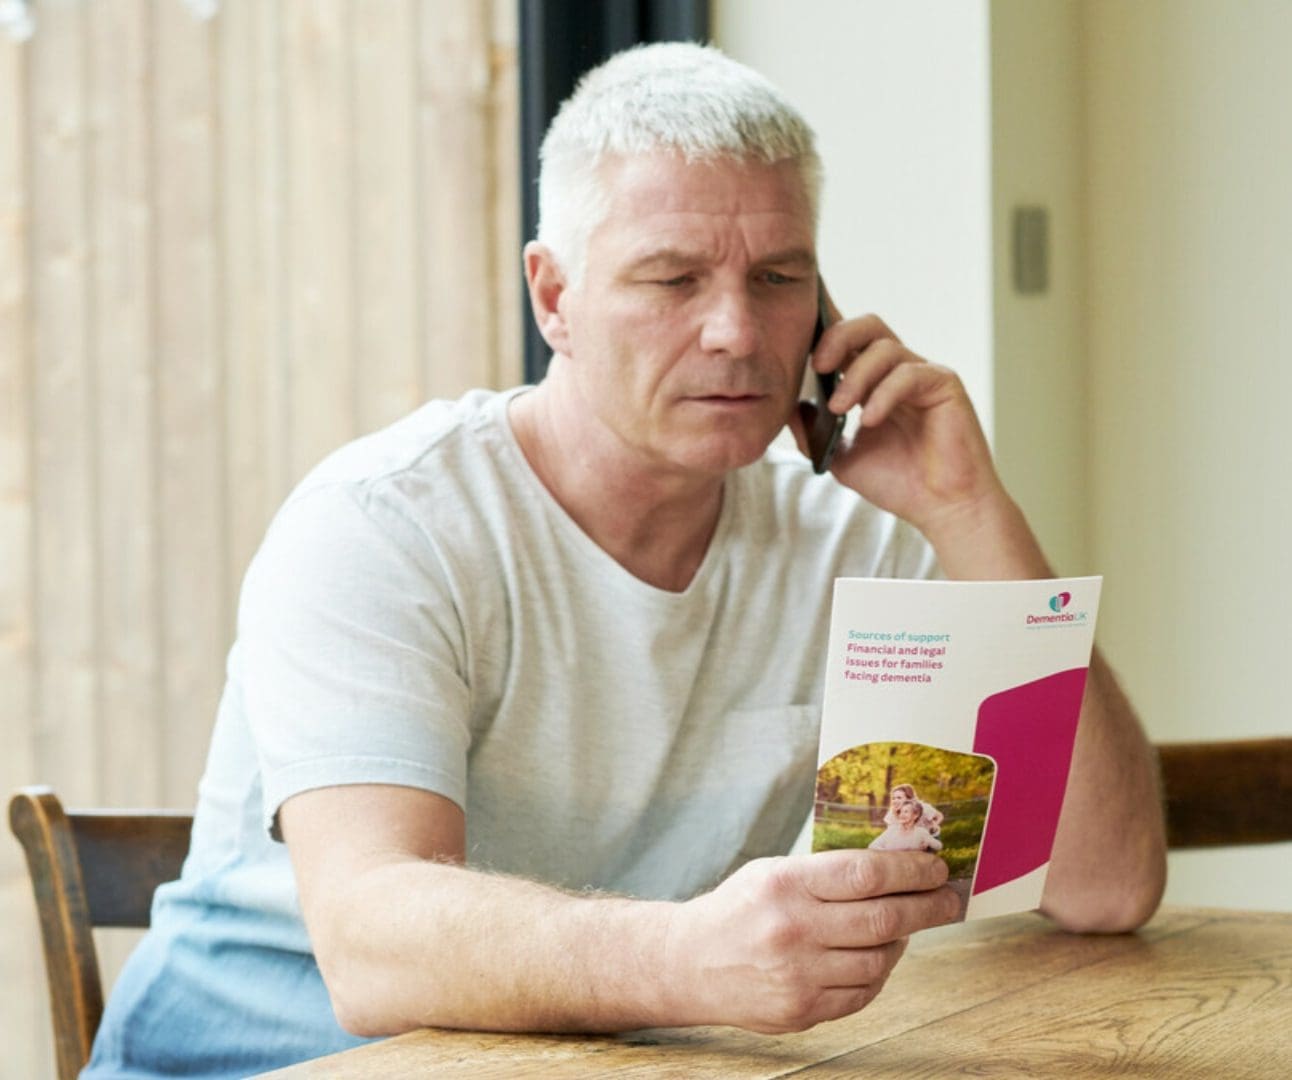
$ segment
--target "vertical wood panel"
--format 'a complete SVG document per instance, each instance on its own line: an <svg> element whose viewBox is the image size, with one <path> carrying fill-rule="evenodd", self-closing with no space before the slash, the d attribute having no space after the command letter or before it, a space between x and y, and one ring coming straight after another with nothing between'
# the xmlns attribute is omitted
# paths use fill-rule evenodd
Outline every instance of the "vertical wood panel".
<svg viewBox="0 0 1292 1080"><path fill-rule="evenodd" d="M258 17L257 66L262 88L262 103L256 122L257 200L261 262L265 268L263 303L268 326L264 378L266 398L266 471L270 480L269 501L264 508L265 520L274 512L293 482L291 453L292 427L289 362L291 342L288 303L287 228L287 137L284 80L284 38L281 4L265 3L254 6Z"/></svg>
<svg viewBox="0 0 1292 1080"><path fill-rule="evenodd" d="M220 193L223 229L222 312L226 346L227 436L228 580L232 596L282 494L286 471L280 455L286 436L280 429L282 355L279 304L280 260L277 248L280 218L278 180L281 156L277 78L278 58L278 4L235 3L223 9L217 27L220 44Z"/></svg>
<svg viewBox="0 0 1292 1080"><path fill-rule="evenodd" d="M493 158L486 175L493 195L490 220L493 266L494 362L491 385L507 388L523 380L523 342L521 290L524 282L521 254L520 148L519 117L518 5L512 0L493 0L491 63L491 129Z"/></svg>
<svg viewBox="0 0 1292 1080"><path fill-rule="evenodd" d="M182 4L151 4L156 38L154 113L157 297L156 316L160 406L160 493L165 669L163 711L157 731L165 754L166 801L191 807L222 681L228 591L224 545L224 391L217 291L219 222L214 187L217 165L214 111L214 30L210 21L197 19Z"/></svg>
<svg viewBox="0 0 1292 1080"><path fill-rule="evenodd" d="M27 85L29 47L0 34L0 746L0 794L31 781L35 774L33 544L32 380L29 325L32 314L28 272L31 193L27 183L29 131ZM51 1027L44 994L33 989L43 986L36 915L20 850L14 843L0 843L0 970L6 975L0 987L0 1043L10 1048L8 1057L15 1076L44 1076L52 1074Z"/></svg>
<svg viewBox="0 0 1292 1080"><path fill-rule="evenodd" d="M32 470L32 379L29 326L32 313L28 274L30 193L27 182L27 48L0 34L0 730L6 751L0 758L0 783L5 791L29 779L34 768L34 598L32 590L32 540L34 492ZM6 848L0 867L17 867L17 861Z"/></svg>
<svg viewBox="0 0 1292 1080"><path fill-rule="evenodd" d="M161 708L161 637L156 504L156 388L151 324L153 308L150 185L150 36L147 0L87 4L90 185L92 325L89 344L94 374L97 446L96 457L100 667L100 799L108 804L159 805L164 797L163 770L157 729ZM129 952L128 941L100 940L100 969L109 988Z"/></svg>
<svg viewBox="0 0 1292 1080"><path fill-rule="evenodd" d="M342 0L319 0L306 4L289 4L284 7L287 168L290 352L293 479L298 478L328 452L355 433L353 342L352 145L349 129L350 94L349 5Z"/></svg>
<svg viewBox="0 0 1292 1080"><path fill-rule="evenodd" d="M178 0L68 0L36 7L36 34L22 45L0 35L0 745L0 783L53 782L68 803L193 805L219 690L240 574L291 482L334 446L415 406L425 394L455 395L470 386L509 384L519 376L515 30L512 0L301 0L225 0L209 22ZM49 1024L28 882L16 844L0 844L0 1036L7 1075L52 1075ZM100 941L108 981L134 938L112 934Z"/></svg>
<svg viewBox="0 0 1292 1080"><path fill-rule="evenodd" d="M419 191L424 199L425 237L425 276L422 283L428 396L455 397L470 387L492 385L495 360L494 288L491 213L493 204L488 181L491 160L490 97L490 8L484 3L461 3L456 0L425 0L421 12L420 162Z"/></svg>
<svg viewBox="0 0 1292 1080"><path fill-rule="evenodd" d="M5 853L5 864L13 857L14 871L0 880L0 972L5 973L0 989L0 1037L4 1037L5 1057L3 1076L17 1078L54 1077L52 1022L50 1018L43 961L39 945L39 925L31 888L21 861L21 848L15 842L5 845L14 851Z"/></svg>
<svg viewBox="0 0 1292 1080"><path fill-rule="evenodd" d="M35 507L36 659L40 708L36 748L38 768L72 798L84 801L97 797L97 709L96 597L93 380L88 358L90 308L87 267L88 250L84 8L58 3L41 9L39 41L31 56L31 188L40 195L32 202L33 356L35 367Z"/></svg>
<svg viewBox="0 0 1292 1080"><path fill-rule="evenodd" d="M93 229L92 276L94 323L90 346L94 360L96 395L99 575L102 694L98 722L102 729L102 797L109 803L157 804L163 796L162 765L156 728L160 707L160 643L155 440L155 385L151 325L153 296L150 195L149 33L147 0L86 5L90 21L89 90L92 157L90 194Z"/></svg>
<svg viewBox="0 0 1292 1080"><path fill-rule="evenodd" d="M417 234L408 224L416 219L416 19L412 0L369 0L361 6L354 42L355 237L356 391L359 430L368 432L403 415L419 403L422 394L418 344Z"/></svg>

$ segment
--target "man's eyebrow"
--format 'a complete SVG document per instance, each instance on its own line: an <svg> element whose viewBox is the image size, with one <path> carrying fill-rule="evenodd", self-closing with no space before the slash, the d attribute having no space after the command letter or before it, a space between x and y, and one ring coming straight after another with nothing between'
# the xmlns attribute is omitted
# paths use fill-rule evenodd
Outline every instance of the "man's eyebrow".
<svg viewBox="0 0 1292 1080"><path fill-rule="evenodd" d="M696 264L705 261L705 256L698 250L690 251L678 248L664 248L650 250L629 263L626 270L630 273L657 267L670 267Z"/></svg>
<svg viewBox="0 0 1292 1080"><path fill-rule="evenodd" d="M774 266L792 265L811 269L816 267L816 259L814 254L811 250L804 248L793 248L771 253L756 261L758 265L767 266Z"/></svg>
<svg viewBox="0 0 1292 1080"><path fill-rule="evenodd" d="M629 274L662 267L680 267L701 264L707 261L707 256L701 251L671 247L648 251L628 264L625 271ZM808 269L816 268L815 254L808 248L796 247L771 253L756 260L757 266L793 266Z"/></svg>

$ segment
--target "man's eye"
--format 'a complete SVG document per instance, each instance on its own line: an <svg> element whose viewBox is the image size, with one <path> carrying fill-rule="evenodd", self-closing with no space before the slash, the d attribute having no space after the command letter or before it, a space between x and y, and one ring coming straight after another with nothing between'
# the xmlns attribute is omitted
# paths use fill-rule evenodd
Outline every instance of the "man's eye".
<svg viewBox="0 0 1292 1080"><path fill-rule="evenodd" d="M777 285L791 284L797 281L797 277L785 274L779 271L769 270L764 273L763 278L768 284Z"/></svg>
<svg viewBox="0 0 1292 1080"><path fill-rule="evenodd" d="M691 283L695 279L689 274L685 274L665 279L657 279L653 281L653 284L669 287L680 287Z"/></svg>

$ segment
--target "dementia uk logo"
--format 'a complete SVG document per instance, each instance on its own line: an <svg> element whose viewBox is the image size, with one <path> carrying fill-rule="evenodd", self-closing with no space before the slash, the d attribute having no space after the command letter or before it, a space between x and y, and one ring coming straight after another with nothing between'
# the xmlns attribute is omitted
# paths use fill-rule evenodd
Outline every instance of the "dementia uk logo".
<svg viewBox="0 0 1292 1080"><path fill-rule="evenodd" d="M1027 614L1026 621L1029 628L1036 628L1083 624L1088 621L1088 611L1083 610L1077 611L1068 610L1072 597L1071 593L1065 591L1050 597L1047 605L1052 614Z"/></svg>

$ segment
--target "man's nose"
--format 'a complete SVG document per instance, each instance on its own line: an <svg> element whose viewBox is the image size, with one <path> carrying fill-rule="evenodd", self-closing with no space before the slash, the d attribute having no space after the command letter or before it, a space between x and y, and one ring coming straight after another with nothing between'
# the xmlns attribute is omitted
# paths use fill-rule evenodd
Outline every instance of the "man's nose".
<svg viewBox="0 0 1292 1080"><path fill-rule="evenodd" d="M707 352L727 354L736 357L745 357L755 354L759 341L759 324L752 299L745 290L723 290L715 296L705 315L700 341L701 347Z"/></svg>

